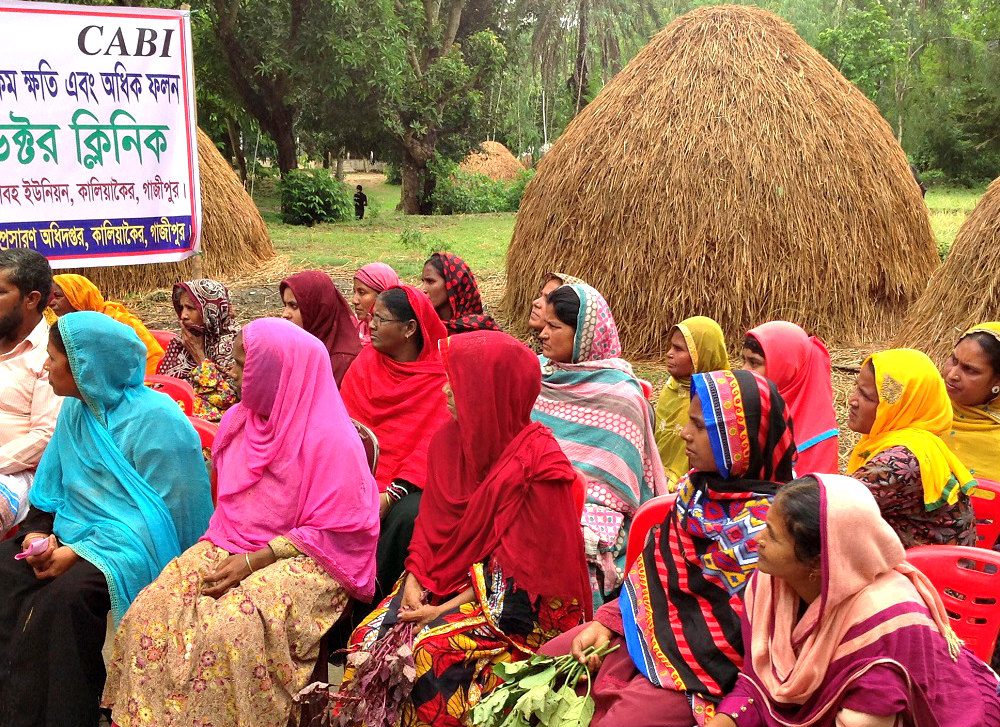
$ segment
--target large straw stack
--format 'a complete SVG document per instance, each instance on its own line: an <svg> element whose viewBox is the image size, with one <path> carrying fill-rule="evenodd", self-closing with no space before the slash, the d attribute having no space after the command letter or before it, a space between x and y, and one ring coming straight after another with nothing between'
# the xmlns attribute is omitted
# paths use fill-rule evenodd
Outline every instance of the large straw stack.
<svg viewBox="0 0 1000 727"><path fill-rule="evenodd" d="M477 150L473 150L460 165L460 169L465 172L485 175L495 180L508 181L515 180L520 172L525 170L524 165L501 143L494 141L483 141Z"/></svg>
<svg viewBox="0 0 1000 727"><path fill-rule="evenodd" d="M106 296L116 297L172 286L176 281L193 278L197 273L204 277L230 279L253 270L275 255L267 228L259 212L230 165L200 127L197 133L202 208L201 269L199 274L192 259L179 263L158 263L141 265L88 268L56 271L81 273L91 279Z"/></svg>
<svg viewBox="0 0 1000 727"><path fill-rule="evenodd" d="M902 150L876 107L777 16L752 6L703 7L679 18L658 34L582 111L541 161L523 199L507 259L506 309L513 319L524 321L544 271L558 270L585 278L605 294L619 324L625 348L631 355L662 355L669 325L687 316L704 313L719 321L734 344L753 325L777 317L793 320L839 345L889 337L909 304L918 297L938 263L928 215Z"/></svg>
<svg viewBox="0 0 1000 727"><path fill-rule="evenodd" d="M960 228L945 263L933 276L925 291L907 314L896 341L897 345L914 347L925 351L938 361L943 361L950 353L955 342L962 333L977 322L1000 320L1000 193L1000 177L993 182Z"/></svg>

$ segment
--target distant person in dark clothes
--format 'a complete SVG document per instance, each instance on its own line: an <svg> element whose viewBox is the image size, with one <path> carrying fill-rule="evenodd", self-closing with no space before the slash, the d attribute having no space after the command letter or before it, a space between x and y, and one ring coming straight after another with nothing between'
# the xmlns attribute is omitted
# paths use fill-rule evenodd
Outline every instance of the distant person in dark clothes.
<svg viewBox="0 0 1000 727"><path fill-rule="evenodd" d="M354 204L356 217L359 221L364 218L365 208L368 204L368 197L364 194L362 185L357 185L354 197Z"/></svg>
<svg viewBox="0 0 1000 727"><path fill-rule="evenodd" d="M918 171L915 166L911 164L910 166L910 170L916 183L917 183L920 189L922 196L925 197L927 189L926 185L922 182Z"/></svg>

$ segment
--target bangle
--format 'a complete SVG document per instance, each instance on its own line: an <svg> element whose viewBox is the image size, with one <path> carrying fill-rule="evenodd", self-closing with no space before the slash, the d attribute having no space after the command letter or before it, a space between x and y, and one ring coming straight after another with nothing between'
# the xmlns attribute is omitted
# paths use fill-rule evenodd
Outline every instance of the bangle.
<svg viewBox="0 0 1000 727"><path fill-rule="evenodd" d="M245 553L245 557L246 563L251 573L254 573L255 571L251 564L249 557L249 553Z"/></svg>

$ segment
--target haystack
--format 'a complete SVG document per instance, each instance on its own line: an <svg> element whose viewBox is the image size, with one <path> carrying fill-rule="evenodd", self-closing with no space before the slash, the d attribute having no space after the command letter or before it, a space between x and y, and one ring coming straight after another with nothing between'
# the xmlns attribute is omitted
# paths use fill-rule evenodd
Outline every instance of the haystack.
<svg viewBox="0 0 1000 727"><path fill-rule="evenodd" d="M1000 246L1000 177L993 182L960 228L945 263L933 276L923 294L907 313L896 340L896 345L914 347L925 351L939 362L949 355L956 340L963 332L976 323L1000 320L1000 265L996 256Z"/></svg>
<svg viewBox="0 0 1000 727"><path fill-rule="evenodd" d="M558 270L585 278L606 295L620 327L625 351L634 356L660 356L665 351L667 327L685 317L701 313L717 319L735 344L751 326L776 317L791 319L840 345L889 337L938 264L928 215L904 154L877 108L777 16L755 7L721 6L699 8L675 20L649 43L573 121L540 163L523 199L507 258L506 311L523 322L543 271Z"/></svg>
<svg viewBox="0 0 1000 727"><path fill-rule="evenodd" d="M482 174L495 180L510 181L517 179L519 173L525 170L524 165L501 143L494 141L483 141L478 149L470 153L460 165L460 169L464 172Z"/></svg>
<svg viewBox="0 0 1000 727"><path fill-rule="evenodd" d="M199 127L197 136L202 202L201 272L197 271L194 258L178 263L158 263L129 266L98 267L56 271L80 273L91 279L106 296L116 297L170 287L177 281L199 276L228 280L255 269L275 255L266 224L233 169L208 136Z"/></svg>

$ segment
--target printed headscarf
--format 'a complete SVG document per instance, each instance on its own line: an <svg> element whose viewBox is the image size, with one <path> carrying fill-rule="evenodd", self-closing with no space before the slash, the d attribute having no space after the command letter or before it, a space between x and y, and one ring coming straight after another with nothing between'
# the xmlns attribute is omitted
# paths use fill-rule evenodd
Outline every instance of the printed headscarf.
<svg viewBox="0 0 1000 727"><path fill-rule="evenodd" d="M178 316L181 312L180 296L184 292L190 294L200 308L203 318L204 344L206 356L221 369L228 370L232 366L234 341L238 331L227 288L221 283L208 279L199 279L175 284L172 295L173 306ZM177 337L169 344L158 370L159 374L185 378L200 362L194 360Z"/></svg>
<svg viewBox="0 0 1000 727"><path fill-rule="evenodd" d="M451 312L451 319L443 321L449 333L453 334L476 330L500 330L491 316L484 314L480 295L474 275L465 261L457 255L445 252L433 253L431 258L436 259L441 263L446 292Z"/></svg>
<svg viewBox="0 0 1000 727"><path fill-rule="evenodd" d="M792 459L795 447L787 408L775 385L754 372L739 370L695 374L692 378L692 395L700 399L717 472L692 471L681 481L676 502L661 526L652 530L639 557L627 574L620 602L627 645L637 669L654 684L662 688L716 697L726 694L735 684L741 660L742 646L740 618L733 606L757 565L757 538L766 526L767 512L778 486L792 479Z"/></svg>
<svg viewBox="0 0 1000 727"><path fill-rule="evenodd" d="M944 439L951 430L953 423L953 409L940 373L925 353L912 349L894 349L873 354L862 365L872 364L879 401L876 416L871 431L861 437L851 454L847 470L853 473L882 451L895 446L903 446L910 450L919 462L925 509L929 511L956 503L960 493L968 493L976 484L968 469L946 445Z"/></svg>
<svg viewBox="0 0 1000 727"><path fill-rule="evenodd" d="M947 442L949 446L975 477L1000 482L1000 397L995 397L984 405L969 407L953 403L954 415L953 427ZM1000 341L1000 322L986 322L974 326L964 333L960 341L970 335L976 333L986 334Z"/></svg>
<svg viewBox="0 0 1000 727"><path fill-rule="evenodd" d="M689 419L687 415L690 399L690 378L678 378L670 377L661 392L656 407L656 441L668 482L672 488L688 469L685 445L678 435ZM724 334L718 323L706 316L696 316L683 320L668 331L668 341L676 329L684 336L692 362L694 374L729 369L730 365L726 348Z"/></svg>

